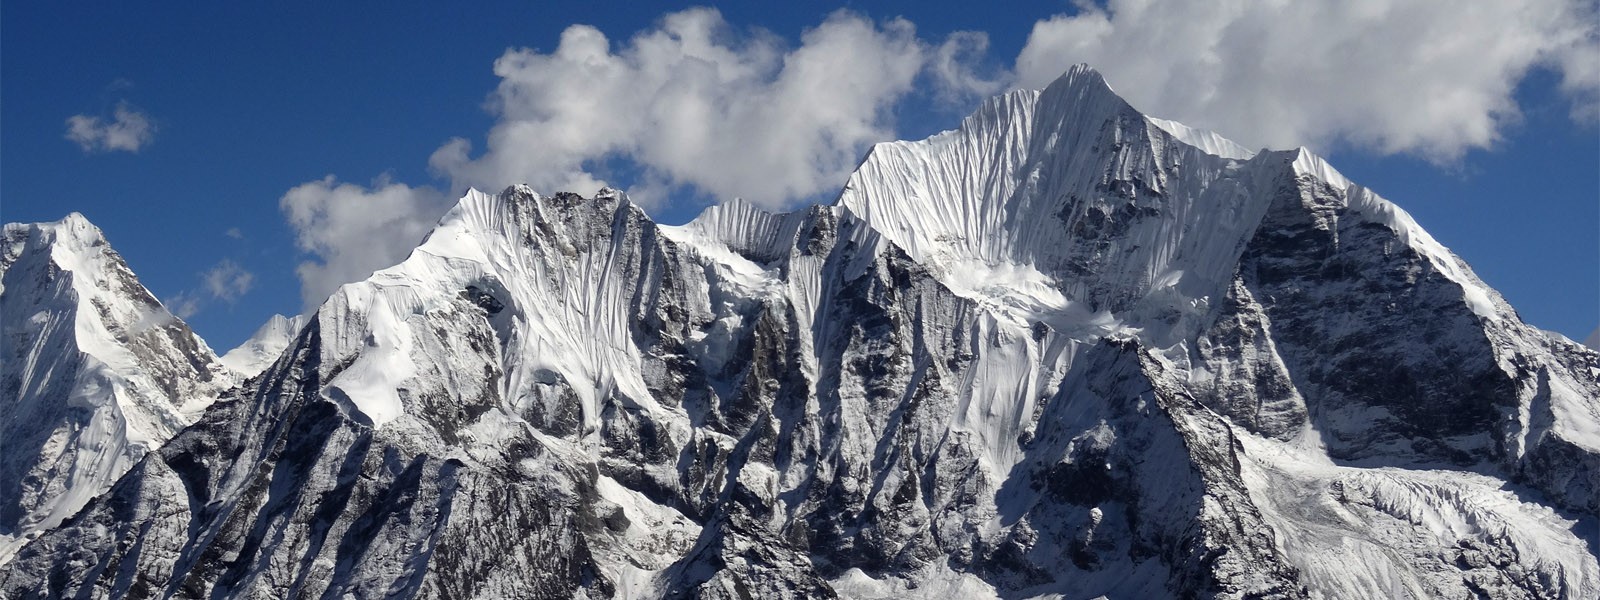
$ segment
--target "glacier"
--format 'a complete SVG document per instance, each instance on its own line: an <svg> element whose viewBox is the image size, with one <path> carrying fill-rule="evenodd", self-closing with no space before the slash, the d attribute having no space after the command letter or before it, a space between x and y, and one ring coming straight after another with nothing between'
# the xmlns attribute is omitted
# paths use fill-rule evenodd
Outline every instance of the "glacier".
<svg viewBox="0 0 1600 600"><path fill-rule="evenodd" d="M619 189L584 197L514 186L496 195L470 190L404 262L341 288L304 320L275 319L242 348L201 362L236 374L223 391L187 390L169 404L189 421L103 477L116 483L44 527L0 569L0 590L13 597L132 597L1123 598L1595 598L1600 588L1600 353L1533 327L1400 208L1347 179L1307 149L1250 151L1216 134L1140 114L1083 65L1041 90L1016 90L988 100L956 129L919 141L875 145L833 203L778 215L732 200L679 227L657 225ZM15 281L8 248L5 303L41 275Z"/></svg>

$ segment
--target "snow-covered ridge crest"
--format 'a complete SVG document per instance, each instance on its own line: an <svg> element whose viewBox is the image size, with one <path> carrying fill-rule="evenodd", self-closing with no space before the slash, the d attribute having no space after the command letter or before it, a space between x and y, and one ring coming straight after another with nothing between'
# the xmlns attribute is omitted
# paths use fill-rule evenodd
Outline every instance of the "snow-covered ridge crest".
<svg viewBox="0 0 1600 600"><path fill-rule="evenodd" d="M1249 149L1212 131L1193 128L1176 121L1146 116L1147 121L1185 143L1200 149L1206 153L1226 158L1245 160L1254 156L1256 152Z"/></svg>
<svg viewBox="0 0 1600 600"><path fill-rule="evenodd" d="M6 342L0 362L0 410L5 413L0 439L0 562L7 560L22 541L58 523L108 487L145 453L158 447L188 423L234 381L234 374L218 362L208 346L143 287L98 229L79 213L72 213L58 222L5 225L0 253L0 322Z"/></svg>
<svg viewBox="0 0 1600 600"><path fill-rule="evenodd" d="M1449 278L1461 285L1469 306L1479 316L1488 319L1499 319L1501 313L1510 310L1510 306L1478 278L1462 260L1437 241L1402 208L1364 187L1354 183L1333 167L1324 159L1305 147L1296 149L1293 169L1298 174L1309 176L1338 190L1347 196L1350 208L1359 214L1396 232L1408 246L1425 255L1435 267L1446 273Z"/></svg>

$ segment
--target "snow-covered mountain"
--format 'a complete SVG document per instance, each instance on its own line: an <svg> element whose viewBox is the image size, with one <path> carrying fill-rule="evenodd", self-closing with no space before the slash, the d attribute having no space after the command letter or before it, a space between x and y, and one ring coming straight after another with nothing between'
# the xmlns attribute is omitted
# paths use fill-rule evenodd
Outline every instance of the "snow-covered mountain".
<svg viewBox="0 0 1600 600"><path fill-rule="evenodd" d="M84 597L859 597L1271 598L1596 597L1600 585L1600 354L1523 324L1507 304L1393 204L1350 182L1307 150L1252 152L1211 133L1143 116L1117 97L1096 72L1080 66L1042 91L1015 91L988 101L955 132L874 147L834 204L776 215L733 201L677 228L657 225L615 189L588 198L513 187L496 196L470 191L405 262L335 292L267 369L140 463L84 511L25 547L0 573L4 593Z"/></svg>
<svg viewBox="0 0 1600 600"><path fill-rule="evenodd" d="M8 561L19 546L42 531L52 528L103 492L146 453L160 446L195 418L236 377L218 362L208 346L141 286L124 261L106 242L101 231L75 212L57 223L6 224L0 243L0 326L5 342L0 352L0 525L0 563Z"/></svg>
<svg viewBox="0 0 1600 600"><path fill-rule="evenodd" d="M282 315L273 315L268 321L258 328L250 338L220 357L220 362L234 372L248 376L259 374L274 362L293 341L308 320L306 316L287 317Z"/></svg>

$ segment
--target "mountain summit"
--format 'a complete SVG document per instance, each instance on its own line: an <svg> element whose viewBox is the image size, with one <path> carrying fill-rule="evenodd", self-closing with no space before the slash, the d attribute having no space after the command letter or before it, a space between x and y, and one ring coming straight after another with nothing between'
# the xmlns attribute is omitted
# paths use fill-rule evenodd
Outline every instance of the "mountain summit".
<svg viewBox="0 0 1600 600"><path fill-rule="evenodd" d="M546 196L519 185L494 196L470 190L404 262L335 292L259 377L221 400L73 517L33 541L0 574L0 589L13 596L566 598L1059 597L1221 598L1428 597L1583 598L1600 593L1595 532L1600 500L1600 354L1523 324L1507 304L1396 206L1344 178L1307 150L1251 152L1211 133L1140 115L1084 66L1041 91L1015 91L988 101L954 132L875 146L834 204L777 215L734 201L684 226L657 226L619 190Z"/></svg>
<svg viewBox="0 0 1600 600"><path fill-rule="evenodd" d="M234 374L221 366L209 347L140 285L119 254L110 248L99 229L75 212L57 223L7 224L0 236L0 330L4 336L0 374L0 497L0 563L4 563L21 544L62 521L105 490L146 453L166 442L234 380Z"/></svg>

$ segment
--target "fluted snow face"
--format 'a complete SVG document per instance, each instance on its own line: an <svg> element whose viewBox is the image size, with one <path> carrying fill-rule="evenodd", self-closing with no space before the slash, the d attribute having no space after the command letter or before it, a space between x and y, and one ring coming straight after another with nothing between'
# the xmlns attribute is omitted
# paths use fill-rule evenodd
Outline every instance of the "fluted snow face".
<svg viewBox="0 0 1600 600"><path fill-rule="evenodd" d="M0 562L8 561L18 546L76 512L88 500L104 491L142 456L171 438L230 383L232 375L220 366L209 348L142 286L96 228L76 212L57 223L6 224L0 254L0 317L6 342L0 370L0 411L5 414L0 442Z"/></svg>
<svg viewBox="0 0 1600 600"><path fill-rule="evenodd" d="M1145 328L1144 337L1166 345L1197 323L1158 323L1165 316L1204 313L1203 303L1225 288L1242 247L1282 182L1282 171L1269 166L1283 159L1270 154L1257 157L1216 136L1145 118L1116 96L1092 70L1078 67L1041 92L1018 91L990 100L956 130L921 141L879 144L849 182L839 204L873 226L958 293L1024 321L1043 321L1090 338L1129 328ZM1206 149L1227 149L1225 157L1209 153ZM1206 142L1204 147L1185 143L1185 138Z"/></svg>
<svg viewBox="0 0 1600 600"><path fill-rule="evenodd" d="M876 147L834 205L775 215L735 201L680 227L658 227L614 189L588 199L515 187L496 196L470 191L405 262L337 291L263 373L130 473L101 501L23 550L0 588L97 597L144 591L220 596L416 594L427 597L1226 597L1591 597L1600 587L1600 568L1582 528L1597 517L1600 354L1523 326L1503 300L1399 210L1302 150L1253 153L1213 134L1137 114L1083 67L1040 92L1016 91L991 100L954 132Z"/></svg>

